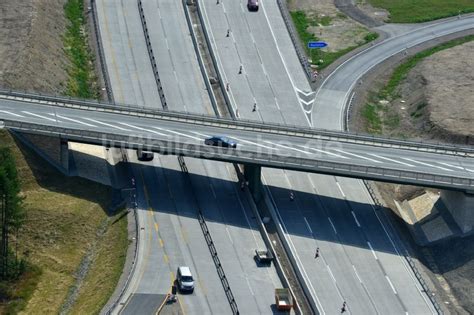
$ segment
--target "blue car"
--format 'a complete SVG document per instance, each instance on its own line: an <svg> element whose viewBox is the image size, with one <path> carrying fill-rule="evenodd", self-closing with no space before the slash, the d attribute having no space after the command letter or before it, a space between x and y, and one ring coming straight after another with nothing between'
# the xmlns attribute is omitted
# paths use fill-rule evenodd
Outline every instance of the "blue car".
<svg viewBox="0 0 474 315"><path fill-rule="evenodd" d="M235 148L237 147L237 142L234 141L227 137L223 136L214 136L210 138L204 140L205 145L216 146L220 147Z"/></svg>

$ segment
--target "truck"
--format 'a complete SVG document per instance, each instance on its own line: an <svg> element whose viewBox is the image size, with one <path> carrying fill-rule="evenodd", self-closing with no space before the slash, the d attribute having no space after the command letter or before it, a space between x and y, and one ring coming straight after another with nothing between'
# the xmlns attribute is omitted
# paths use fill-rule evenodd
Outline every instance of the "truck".
<svg viewBox="0 0 474 315"><path fill-rule="evenodd" d="M290 290L287 288L276 288L275 291L275 298L277 310L282 311L290 311L293 306L293 297L291 294Z"/></svg>

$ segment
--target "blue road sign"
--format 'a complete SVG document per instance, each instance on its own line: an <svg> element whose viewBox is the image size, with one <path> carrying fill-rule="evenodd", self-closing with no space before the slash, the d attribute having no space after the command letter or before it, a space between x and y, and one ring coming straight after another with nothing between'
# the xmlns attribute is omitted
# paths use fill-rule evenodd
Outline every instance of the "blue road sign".
<svg viewBox="0 0 474 315"><path fill-rule="evenodd" d="M328 46L329 45L325 42L319 41L315 42L317 41L310 41L312 42L308 42L308 48L310 49L319 48L323 48Z"/></svg>

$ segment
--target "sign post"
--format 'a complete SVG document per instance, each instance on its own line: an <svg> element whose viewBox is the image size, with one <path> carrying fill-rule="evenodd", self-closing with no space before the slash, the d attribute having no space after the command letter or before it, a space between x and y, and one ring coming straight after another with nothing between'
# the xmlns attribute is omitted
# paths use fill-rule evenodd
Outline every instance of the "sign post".
<svg viewBox="0 0 474 315"><path fill-rule="evenodd" d="M315 49L321 49L326 47L329 45L325 42L321 41L309 41L307 45L308 49L312 50ZM312 73L312 81L314 82L319 74L316 69ZM311 54L311 59L313 56L313 54Z"/></svg>

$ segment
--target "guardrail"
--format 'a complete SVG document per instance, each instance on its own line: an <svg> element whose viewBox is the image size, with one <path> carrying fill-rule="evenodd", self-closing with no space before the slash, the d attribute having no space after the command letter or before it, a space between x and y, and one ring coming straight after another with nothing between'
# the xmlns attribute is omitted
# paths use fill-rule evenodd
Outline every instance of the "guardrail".
<svg viewBox="0 0 474 315"><path fill-rule="evenodd" d="M185 15L188 26L195 51L198 61L199 66L209 95L215 114L219 117L219 113L216 99L214 94L213 89L210 83L209 76L205 67L202 55L200 51L198 43L197 38L193 25L188 8L187 1L189 0L182 0L183 8L185 12Z"/></svg>
<svg viewBox="0 0 474 315"><path fill-rule="evenodd" d="M195 0L195 2L199 18L202 26L205 39L209 48L210 56L217 74L220 87L223 92L224 99L227 105L230 114L232 119L236 120L235 110L225 86L226 83L223 78L222 73L224 72L219 63L216 55L214 51L215 49L217 52L217 46L214 48L207 28L206 21L202 12L201 3L200 5L201 0Z"/></svg>
<svg viewBox="0 0 474 315"><path fill-rule="evenodd" d="M233 314L238 315L239 313L238 307L229 284L223 268L221 263L216 249L210 233L201 210L198 208L198 220L208 247L219 277ZM188 174L188 170L183 157L179 155L178 160L181 170L186 174Z"/></svg>
<svg viewBox="0 0 474 315"><path fill-rule="evenodd" d="M314 80L309 62L304 50L300 42L299 36L297 34L294 28L291 16L288 9L286 5L286 0L277 0L277 3L289 34L299 60L307 77L309 81L313 82Z"/></svg>
<svg viewBox="0 0 474 315"><path fill-rule="evenodd" d="M114 101L108 70L106 66L106 62L104 54L104 51L101 38L101 34L100 29L98 24L97 15L96 0L91 0L91 11L95 34L97 49L99 57L99 61L102 73L103 73L103 78L105 86L107 97L110 102Z"/></svg>
<svg viewBox="0 0 474 315"><path fill-rule="evenodd" d="M69 140L121 148L137 149L141 148L162 154L180 155L228 162L243 163L257 163L264 167L276 168L311 172L357 178L386 181L405 184L412 184L447 189L454 189L464 191L472 191L474 187L474 179L455 176L450 176L395 169L389 167L354 165L350 162L328 161L323 159L319 160L303 157L291 157L262 152L243 150L220 150L216 147L207 146L203 144L191 145L187 142L169 141L156 139L148 135L147 137L95 131L44 125L3 119L5 128L33 133L49 135L58 135Z"/></svg>
<svg viewBox="0 0 474 315"><path fill-rule="evenodd" d="M0 90L0 98L36 103L42 105L55 106L75 109L96 111L150 118L182 122L199 125L204 125L223 128L240 130L257 131L262 133L283 135L307 138L315 140L335 141L356 144L368 145L378 147L396 148L417 151L462 156L474 157L474 146L464 146L426 142L421 142L378 137L371 135L367 135L318 129L314 129L298 126L290 126L279 124L263 124L256 121L244 120L236 120L196 114L160 110L142 107L136 107L129 105L104 103L88 100L80 100L71 98L28 93L23 93L5 90Z"/></svg>
<svg viewBox="0 0 474 315"><path fill-rule="evenodd" d="M144 13L142 2L141 0L137 0L138 8L141 22L144 33L148 53L156 83L159 95L163 108L167 111L168 107L164 93L159 75L158 70L151 43L147 26L146 19Z"/></svg>

